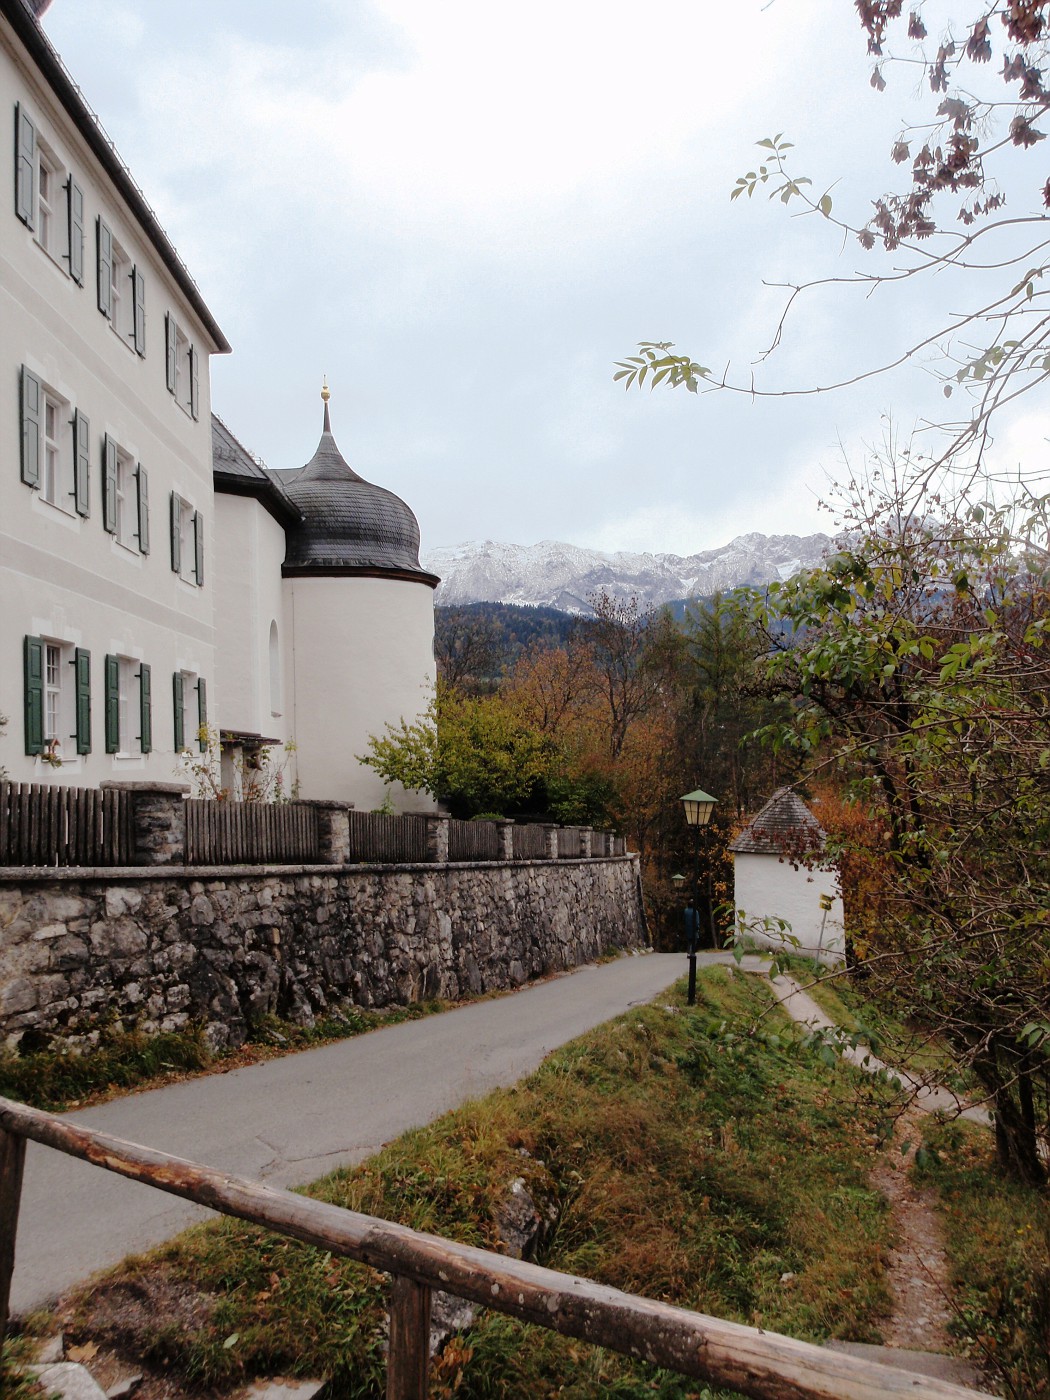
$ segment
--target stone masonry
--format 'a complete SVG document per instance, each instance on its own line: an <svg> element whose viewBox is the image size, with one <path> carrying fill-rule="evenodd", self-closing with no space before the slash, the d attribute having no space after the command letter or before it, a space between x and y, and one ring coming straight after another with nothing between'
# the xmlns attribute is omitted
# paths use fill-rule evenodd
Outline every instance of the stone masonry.
<svg viewBox="0 0 1050 1400"><path fill-rule="evenodd" d="M243 1042L251 1021L271 1012L302 1024L338 1006L382 1007L436 997L455 998L516 986L535 976L569 968L616 949L641 946L646 941L636 856L603 859L466 865L160 868L9 870L0 873L0 1034L13 1044L31 1030L77 1041L94 1039L101 1025L117 1022L151 1031L172 1030L199 1021L216 1047Z"/></svg>

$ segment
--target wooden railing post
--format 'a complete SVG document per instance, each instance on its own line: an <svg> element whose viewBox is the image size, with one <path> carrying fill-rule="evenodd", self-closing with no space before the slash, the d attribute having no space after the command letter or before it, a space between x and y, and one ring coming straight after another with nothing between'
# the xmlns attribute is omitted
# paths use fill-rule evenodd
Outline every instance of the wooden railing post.
<svg viewBox="0 0 1050 1400"><path fill-rule="evenodd" d="M426 1400L428 1388L431 1288L402 1275L394 1275L389 1314L389 1337L386 1400Z"/></svg>
<svg viewBox="0 0 1050 1400"><path fill-rule="evenodd" d="M0 1345L6 1333L9 1311L10 1290L15 1260L15 1246L26 1146L25 1137L0 1128Z"/></svg>

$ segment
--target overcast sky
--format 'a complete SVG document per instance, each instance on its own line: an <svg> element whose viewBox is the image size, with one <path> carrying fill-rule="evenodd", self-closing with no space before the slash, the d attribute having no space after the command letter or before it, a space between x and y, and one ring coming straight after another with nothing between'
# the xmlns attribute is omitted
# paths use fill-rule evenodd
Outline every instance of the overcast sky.
<svg viewBox="0 0 1050 1400"><path fill-rule="evenodd" d="M875 94L863 37L849 0L665 0L657 7L615 0L537 0L514 6L476 0L319 0L294 6L269 0L137 0L55 0L44 26L170 233L234 349L212 361L213 406L239 438L276 468L302 465L319 436L321 374L331 382L333 426L344 455L364 476L403 495L419 516L424 548L486 538L527 544L550 538L601 548L692 553L747 531L804 533L830 526L816 504L847 453L857 461L889 413L904 431L943 401L933 376L919 367L835 396L759 402L727 395L627 394L611 381L615 362L643 339L671 339L714 369L745 374L774 331L782 295L762 284L846 272L870 264L855 243L843 249L820 218L798 218L764 199L729 201L735 177L755 165L757 139L783 130L796 143L798 167L857 217L902 175L886 158L913 96L902 79ZM761 382L790 388L819 383L898 351L954 303L945 280L917 296L820 293L799 306ZM1007 455L1046 446L1032 407L999 440Z"/></svg>

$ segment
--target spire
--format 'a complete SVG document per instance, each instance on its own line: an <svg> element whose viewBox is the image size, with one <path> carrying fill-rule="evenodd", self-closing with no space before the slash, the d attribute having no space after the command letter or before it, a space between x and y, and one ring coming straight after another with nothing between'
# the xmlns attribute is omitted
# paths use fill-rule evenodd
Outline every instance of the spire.
<svg viewBox="0 0 1050 1400"><path fill-rule="evenodd" d="M329 409L330 391L325 375L320 395L324 404L323 430L315 454L302 470L300 480L342 480L359 481L363 480L348 464L342 456L332 434Z"/></svg>

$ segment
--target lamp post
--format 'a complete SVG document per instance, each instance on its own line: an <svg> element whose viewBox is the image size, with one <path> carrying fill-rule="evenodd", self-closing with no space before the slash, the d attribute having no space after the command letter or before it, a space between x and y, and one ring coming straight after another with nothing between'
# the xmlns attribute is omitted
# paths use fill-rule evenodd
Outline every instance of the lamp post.
<svg viewBox="0 0 1050 1400"><path fill-rule="evenodd" d="M696 948L699 931L699 854L700 832L709 822L717 799L698 788L682 797L686 823L695 830L693 915L691 926L687 926L688 978L687 1005L695 1005L696 969Z"/></svg>

